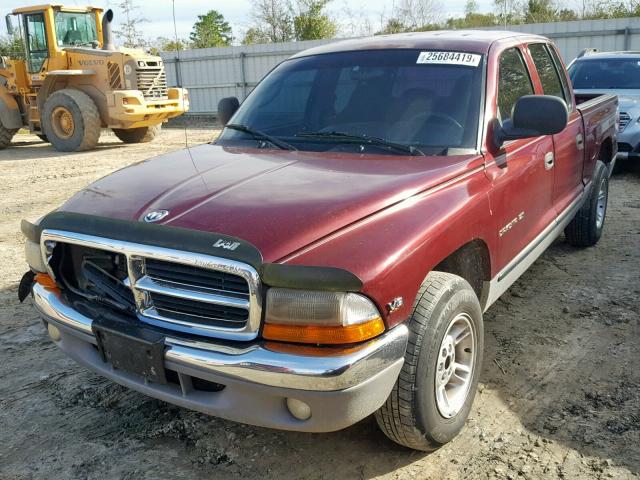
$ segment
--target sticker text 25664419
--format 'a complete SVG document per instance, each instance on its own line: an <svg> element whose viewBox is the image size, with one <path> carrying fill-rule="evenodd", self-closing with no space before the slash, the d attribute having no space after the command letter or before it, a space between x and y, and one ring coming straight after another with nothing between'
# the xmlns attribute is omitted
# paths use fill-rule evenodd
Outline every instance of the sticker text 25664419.
<svg viewBox="0 0 640 480"><path fill-rule="evenodd" d="M461 65L475 67L479 65L481 59L481 55L461 52L441 52L430 51L426 52L421 52L418 57L416 64L442 64Z"/></svg>

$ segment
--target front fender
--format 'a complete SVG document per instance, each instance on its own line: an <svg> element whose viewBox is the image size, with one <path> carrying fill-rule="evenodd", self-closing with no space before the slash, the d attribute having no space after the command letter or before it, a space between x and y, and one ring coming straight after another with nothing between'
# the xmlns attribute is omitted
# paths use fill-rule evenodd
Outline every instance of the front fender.
<svg viewBox="0 0 640 480"><path fill-rule="evenodd" d="M374 299L389 328L406 320L412 313L414 299L426 275L451 254L471 241L479 239L486 243L490 252L495 250L496 229L489 202L490 183L484 172L482 164L478 161L464 174L455 179L425 191L347 227L281 260L289 264L329 266L342 268L356 274L363 282L362 292ZM390 312L387 305L399 296L403 298L403 306ZM492 275L496 266L491 265Z"/></svg>

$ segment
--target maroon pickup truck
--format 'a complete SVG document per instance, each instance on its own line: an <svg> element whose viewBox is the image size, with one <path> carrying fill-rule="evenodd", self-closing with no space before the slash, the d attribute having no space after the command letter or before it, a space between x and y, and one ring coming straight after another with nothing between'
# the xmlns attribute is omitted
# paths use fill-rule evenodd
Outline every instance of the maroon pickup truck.
<svg viewBox="0 0 640 480"><path fill-rule="evenodd" d="M220 417L273 428L315 432L340 430L374 413L382 430L394 441L415 449L430 450L452 439L463 426L472 405L483 359L483 314L562 232L572 246L593 246L602 234L607 204L609 176L616 153L617 99L610 95L577 101L556 48L544 37L507 32L459 31L408 34L344 41L301 52L274 68L241 105L234 97L220 101L219 114L226 127L215 142L138 163L95 182L36 223L22 223L29 269L19 289L23 299L31 292L52 340L72 358L118 383L163 400Z"/></svg>

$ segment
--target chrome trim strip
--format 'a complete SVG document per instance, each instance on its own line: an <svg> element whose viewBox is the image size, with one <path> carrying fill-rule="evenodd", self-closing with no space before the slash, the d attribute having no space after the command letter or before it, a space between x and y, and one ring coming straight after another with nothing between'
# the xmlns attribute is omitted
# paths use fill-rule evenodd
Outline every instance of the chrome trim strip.
<svg viewBox="0 0 640 480"><path fill-rule="evenodd" d="M148 292L205 303L225 306L249 310L250 306L249 300L201 292L194 290L188 290L183 287L174 287L163 281L154 279L145 275L141 278L135 281L134 288Z"/></svg>
<svg viewBox="0 0 640 480"><path fill-rule="evenodd" d="M208 332L210 337L225 339L232 337L237 332L242 332L247 322L243 322L240 327L233 327L233 321L218 319L211 317L201 317L205 320L216 320L228 322L230 326L216 326L176 319L177 318L169 318L160 314L155 307L150 307L142 310L142 315L145 323L179 332L195 335L201 335L205 332Z"/></svg>
<svg viewBox="0 0 640 480"><path fill-rule="evenodd" d="M408 340L408 328L403 323L372 340L346 349L329 347L322 348L327 354L318 356L300 353L270 350L268 343L256 343L248 347L237 347L207 342L170 338L166 339L165 363L167 367L176 371L197 377L198 373L207 374L217 374L230 378L268 386L317 391L329 391L342 390L359 384L389 367L403 362ZM92 320L73 309L55 292L47 289L36 283L33 288L35 306L47 320L64 328L69 332L87 341L93 340L91 326Z"/></svg>
<svg viewBox="0 0 640 480"><path fill-rule="evenodd" d="M484 282L483 290L480 303L485 311L526 271L553 242L570 222L581 207L588 195L591 187L590 181L580 195L507 265L492 279L488 282Z"/></svg>
<svg viewBox="0 0 640 480"><path fill-rule="evenodd" d="M151 316L160 320L166 320L158 311L159 310L165 311L188 317L192 317L205 320L212 321L216 321L225 322L231 324L241 324L243 328L247 320L240 320L220 318L218 317L201 315L192 313L182 312L171 308L161 307L159 308L155 306L145 309L143 312L144 315ZM175 321L177 323L183 322L188 324L189 322L171 319L171 321ZM226 327L219 327L222 328L228 328ZM217 328L216 326L211 328Z"/></svg>
<svg viewBox="0 0 640 480"><path fill-rule="evenodd" d="M209 293L226 296L227 295L232 295L238 298L248 298L250 294L238 292L227 291L217 288L209 287L201 285L193 285L182 282L154 277L154 276L147 273L146 277L156 282L160 282L170 288L182 289L192 291L201 291L205 293Z"/></svg>
<svg viewBox="0 0 640 480"><path fill-rule="evenodd" d="M54 278L54 273L48 264L51 256L45 245L50 242L61 242L110 251L124 255L127 259L129 275L138 311L138 318L142 321L170 329L211 337L232 340L250 341L256 338L260 327L262 311L262 288L258 272L248 264L219 257L129 242L58 230L43 230L41 237L41 251L49 274ZM143 290L136 288L136 284L144 277L144 258L149 258L207 269L225 272L245 278L249 286L248 304L249 316L244 329L204 326L200 324L180 321L159 316L155 318L145 317L142 312L149 307L147 295ZM233 301L237 299L234 297L227 297Z"/></svg>

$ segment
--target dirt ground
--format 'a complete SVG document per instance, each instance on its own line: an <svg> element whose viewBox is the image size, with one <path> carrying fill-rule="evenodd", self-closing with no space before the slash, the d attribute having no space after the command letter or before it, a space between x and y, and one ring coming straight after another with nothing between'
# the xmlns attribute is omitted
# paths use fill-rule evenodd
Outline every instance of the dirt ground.
<svg viewBox="0 0 640 480"><path fill-rule="evenodd" d="M371 417L343 431L329 434L303 434L268 430L208 417L145 397L96 376L68 359L50 342L29 299L21 306L17 300L17 286L25 266L19 224L21 218L35 219L54 208L87 183L128 164L184 146L184 131L167 129L155 143L128 147L105 135L98 151L76 154L60 154L31 136L19 135L14 146L0 153L0 480L42 478L50 479L259 478L332 479L336 478L439 479L638 478L640 470L640 165L614 176L604 238L596 247L577 251L559 239L485 316L486 350L480 390L466 428L452 443L431 454L409 451L386 440ZM213 131L189 130L190 143L201 143L213 137Z"/></svg>

